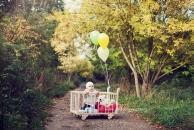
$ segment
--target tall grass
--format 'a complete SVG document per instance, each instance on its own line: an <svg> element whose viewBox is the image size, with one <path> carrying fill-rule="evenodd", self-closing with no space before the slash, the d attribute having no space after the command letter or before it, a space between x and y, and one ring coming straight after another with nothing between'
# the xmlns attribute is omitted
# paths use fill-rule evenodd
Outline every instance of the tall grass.
<svg viewBox="0 0 194 130"><path fill-rule="evenodd" d="M124 94L120 96L120 102L121 104L125 104L128 108L133 108L135 109L145 117L149 119L153 122L158 123L167 127L178 127L186 129L194 129L194 88L180 89L172 87L160 87L162 88L155 89L149 96L144 99L131 96Z"/></svg>

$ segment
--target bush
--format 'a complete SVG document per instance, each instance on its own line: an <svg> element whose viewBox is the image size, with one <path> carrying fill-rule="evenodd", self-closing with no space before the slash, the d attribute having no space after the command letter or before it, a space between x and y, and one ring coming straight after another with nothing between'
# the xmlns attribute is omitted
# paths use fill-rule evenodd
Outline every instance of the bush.
<svg viewBox="0 0 194 130"><path fill-rule="evenodd" d="M106 82L103 82L94 84L95 85L95 89L97 89L101 91L106 92L107 90L107 89L108 86ZM116 84L111 84L110 87L111 85L110 91L112 92L116 92L116 90L118 87L118 85Z"/></svg>
<svg viewBox="0 0 194 130"><path fill-rule="evenodd" d="M24 94L22 98L21 105L21 111L24 116L25 114L28 120L27 121L28 125L28 129L37 130L43 129L44 125L44 122L47 116L45 109L48 108L51 103L50 99L49 99L39 91L36 91L28 89L24 92Z"/></svg>
<svg viewBox="0 0 194 130"><path fill-rule="evenodd" d="M107 91L107 84L105 83L97 83L99 84L95 84L95 89L99 89L101 91Z"/></svg>
<svg viewBox="0 0 194 130"><path fill-rule="evenodd" d="M51 103L49 99L41 93L41 92L29 89L28 89L26 90L25 90L23 94L22 94L18 97L8 97L11 99L4 100L4 105L2 109L1 110L2 115L0 116L4 118L0 120L3 122L3 123L1 127L2 129L9 130L27 130L25 129L32 130L42 130L44 127L44 122L47 116L47 114L45 110Z"/></svg>
<svg viewBox="0 0 194 130"><path fill-rule="evenodd" d="M35 89L36 85L39 80L40 74L43 70L50 70L45 74L47 75L51 74L51 71L53 76L54 74L53 68L56 68L57 61L54 52L49 44L43 44L43 41L49 41L34 28L28 22L25 18L21 16L16 16L12 17L8 16L2 19L0 23L1 28L0 37L0 130L40 130L44 129L44 122L46 118L47 114L45 110L50 103L49 99L41 92ZM45 79L47 79L51 82L44 82L44 77L41 83L50 84L54 80L50 80L47 76ZM14 36L10 40L7 34ZM22 29L18 30L19 25ZM21 23L19 24L12 24L14 23ZM46 28L41 30L48 30ZM23 31L26 29L27 31Z"/></svg>
<svg viewBox="0 0 194 130"><path fill-rule="evenodd" d="M61 83L58 85L47 90L46 94L50 97L60 97L64 96L65 93L74 88L74 84L72 83L66 82L62 82L64 83Z"/></svg>

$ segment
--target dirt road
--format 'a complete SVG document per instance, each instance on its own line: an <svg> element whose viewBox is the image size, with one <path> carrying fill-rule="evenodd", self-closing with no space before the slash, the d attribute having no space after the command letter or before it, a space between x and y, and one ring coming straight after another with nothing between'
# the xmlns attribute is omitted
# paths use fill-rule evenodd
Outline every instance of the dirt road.
<svg viewBox="0 0 194 130"><path fill-rule="evenodd" d="M49 111L52 116L48 118L48 121L46 126L46 130L162 130L158 128L157 128L144 120L136 114L134 112L130 112L125 110L121 110L119 114L114 117L110 120L107 119L107 117L100 116L98 117L89 117L84 121L83 122L80 118L76 117L69 112L69 103L70 95L68 92L64 97L60 98L54 99L54 105Z"/></svg>

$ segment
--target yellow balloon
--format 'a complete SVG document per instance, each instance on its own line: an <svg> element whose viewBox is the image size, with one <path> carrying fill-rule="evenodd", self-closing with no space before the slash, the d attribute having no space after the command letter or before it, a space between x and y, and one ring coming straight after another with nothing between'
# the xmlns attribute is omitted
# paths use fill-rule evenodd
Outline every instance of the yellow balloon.
<svg viewBox="0 0 194 130"><path fill-rule="evenodd" d="M109 43L109 38L107 34L103 33L101 33L98 38L98 41L99 45L103 48L107 48L107 47Z"/></svg>

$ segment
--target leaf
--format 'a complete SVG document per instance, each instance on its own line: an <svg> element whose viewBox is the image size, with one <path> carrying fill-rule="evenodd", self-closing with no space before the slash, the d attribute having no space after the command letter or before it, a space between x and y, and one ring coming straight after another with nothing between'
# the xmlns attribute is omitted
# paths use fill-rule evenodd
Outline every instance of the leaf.
<svg viewBox="0 0 194 130"><path fill-rule="evenodd" d="M182 73L183 75L187 76L191 73L188 71L183 71Z"/></svg>

